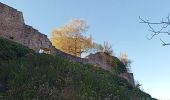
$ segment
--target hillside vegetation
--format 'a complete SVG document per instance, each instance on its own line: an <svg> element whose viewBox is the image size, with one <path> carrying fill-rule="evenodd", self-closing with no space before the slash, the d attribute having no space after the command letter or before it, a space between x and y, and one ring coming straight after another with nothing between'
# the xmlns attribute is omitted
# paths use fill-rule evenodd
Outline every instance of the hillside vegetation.
<svg viewBox="0 0 170 100"><path fill-rule="evenodd" d="M0 100L154 100L150 95L140 90L139 88L130 86L126 80L115 75L114 76L107 71L101 69L88 64L76 63L70 62L70 61L59 56L50 55L44 54L37 54L32 51L26 47L22 46L19 44L0 38Z"/></svg>

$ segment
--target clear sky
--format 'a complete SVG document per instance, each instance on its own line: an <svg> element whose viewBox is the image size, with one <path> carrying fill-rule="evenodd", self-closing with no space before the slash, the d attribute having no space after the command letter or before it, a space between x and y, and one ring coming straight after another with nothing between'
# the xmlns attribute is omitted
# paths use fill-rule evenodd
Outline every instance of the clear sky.
<svg viewBox="0 0 170 100"><path fill-rule="evenodd" d="M170 11L170 0L0 0L1 2L13 7L23 12L25 21L26 24L31 25L43 33L50 37L51 32L55 27L59 27L64 24L68 22L71 18L81 18L85 19L90 26L88 33L92 35L95 42L102 43L107 40L113 47L114 53L118 56L122 51L127 53L129 58L133 61L132 66L132 72L134 73L135 79L139 81L142 85L143 90L149 93L153 96L157 98L163 98L166 100L170 100L170 46L161 46L161 41L160 43L159 36L150 41L146 39L145 35L152 34L148 30L147 25L139 23L139 16L144 18L148 18L153 21L160 21L162 17L166 17ZM170 41L170 38L166 40Z"/></svg>

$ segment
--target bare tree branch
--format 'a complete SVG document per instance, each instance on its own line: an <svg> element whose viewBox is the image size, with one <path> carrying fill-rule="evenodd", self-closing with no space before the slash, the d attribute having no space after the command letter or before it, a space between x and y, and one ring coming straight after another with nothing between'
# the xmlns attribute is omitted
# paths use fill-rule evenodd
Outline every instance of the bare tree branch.
<svg viewBox="0 0 170 100"><path fill-rule="evenodd" d="M150 36L147 35L146 38L149 40L153 39L154 37L160 34L163 34L170 35L169 29L168 31L167 29L169 25L170 27L170 23L169 14L168 15L166 18L166 20L165 20L162 18L163 19L159 22L151 22L148 20L146 20L142 19L139 15L139 18L141 22L139 23L143 23L148 25L149 29L149 31L150 31L154 34L150 34ZM165 43L161 38L160 40L163 44L162 43L163 46L170 45L170 43ZM159 30L157 30L152 26L156 25L159 26L157 25L161 26Z"/></svg>
<svg viewBox="0 0 170 100"><path fill-rule="evenodd" d="M170 43L165 43L160 37L160 41L161 41L163 46L170 45Z"/></svg>

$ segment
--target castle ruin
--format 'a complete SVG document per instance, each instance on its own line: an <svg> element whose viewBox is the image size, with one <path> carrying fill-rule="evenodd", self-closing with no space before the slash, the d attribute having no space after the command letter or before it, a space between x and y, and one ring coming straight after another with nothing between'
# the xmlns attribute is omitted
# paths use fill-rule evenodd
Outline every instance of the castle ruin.
<svg viewBox="0 0 170 100"><path fill-rule="evenodd" d="M52 44L51 43L47 37L47 36L41 33L37 30L30 26L25 24L22 12L18 11L15 9L4 4L0 3L0 37L3 37L19 43L32 49L36 51L40 50L40 48L52 48Z"/></svg>
<svg viewBox="0 0 170 100"><path fill-rule="evenodd" d="M82 62L85 64L91 64L96 65L96 64L103 69L108 70L108 71L111 70L110 66L106 64L105 65L105 60L96 62L98 59L99 58L92 58L96 61L93 61L90 59L85 59L76 57L65 53L53 47L51 42L50 41L47 37L48 36L41 33L37 30L35 29L31 26L25 24L22 12L18 11L15 9L11 7L0 2L0 37L2 37L13 41L21 44L32 49L37 52L42 48L46 48L50 50L52 54L56 54L63 57L68 59L74 62ZM122 77L126 79L133 87L134 85L134 81L133 74L131 73L122 73L121 76ZM101 63L102 62L104 63Z"/></svg>

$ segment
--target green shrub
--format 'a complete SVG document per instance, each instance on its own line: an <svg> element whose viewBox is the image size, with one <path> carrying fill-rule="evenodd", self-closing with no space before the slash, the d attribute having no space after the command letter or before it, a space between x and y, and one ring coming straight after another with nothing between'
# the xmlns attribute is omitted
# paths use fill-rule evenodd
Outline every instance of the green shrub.
<svg viewBox="0 0 170 100"><path fill-rule="evenodd" d="M24 56L29 53L33 53L33 51L29 49L28 48L23 46L20 44L10 41L6 39L0 38L0 61L2 61L12 59L16 59Z"/></svg>
<svg viewBox="0 0 170 100"><path fill-rule="evenodd" d="M5 95L5 99L10 99L14 98L19 99L29 99L38 98L42 100L50 99L51 100L60 98L62 99L66 98L70 99L70 98L78 100L83 99L100 100L107 99L126 100L130 100L130 97L135 93L131 94L132 91L136 93L141 93L146 94L138 90L134 91L132 87L127 83L127 81L117 76L114 76L107 72L99 68L94 67L91 65L84 65L80 63L74 63L70 62L67 60L57 56L54 56L43 54L40 55L32 55L16 60L14 59L7 62L9 63L4 64L2 67L0 75L0 79L8 78L7 82L8 84L8 90L7 90ZM69 94L67 94L67 91L70 91ZM66 93L64 92L62 91L66 91Z"/></svg>

